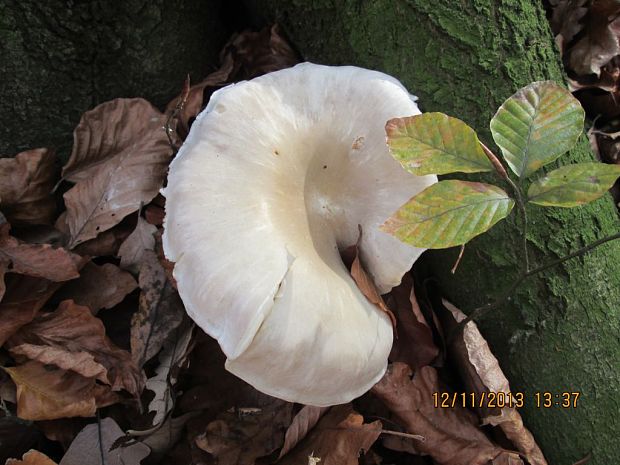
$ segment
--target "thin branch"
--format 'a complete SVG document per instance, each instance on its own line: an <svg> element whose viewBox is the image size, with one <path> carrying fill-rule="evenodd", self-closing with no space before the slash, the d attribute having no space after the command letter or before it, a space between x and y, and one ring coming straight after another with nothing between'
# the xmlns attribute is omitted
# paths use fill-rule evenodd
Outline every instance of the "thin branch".
<svg viewBox="0 0 620 465"><path fill-rule="evenodd" d="M522 243L524 259L524 270L526 273L529 272L529 257L527 244L527 240L528 220L522 193L520 187L515 184L510 178L505 179L511 187L515 195L515 199L522 218L522 228L521 232L522 238Z"/></svg>
<svg viewBox="0 0 620 465"><path fill-rule="evenodd" d="M521 283L531 276L535 275L565 262L569 260L583 255L595 248L603 244L620 238L620 231L616 234L600 239L565 256L538 267L531 270L522 272L518 278L504 291L500 297L493 302L487 304L479 307L471 311L470 314L457 325L447 339L449 344L457 337L461 334L467 324L481 317L490 311L498 307L506 302Z"/></svg>

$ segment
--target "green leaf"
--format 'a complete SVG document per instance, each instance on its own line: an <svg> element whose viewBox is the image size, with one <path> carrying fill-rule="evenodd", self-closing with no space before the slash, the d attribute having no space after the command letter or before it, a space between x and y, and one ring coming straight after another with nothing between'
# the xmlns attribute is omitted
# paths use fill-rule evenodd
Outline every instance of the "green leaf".
<svg viewBox="0 0 620 465"><path fill-rule="evenodd" d="M494 141L500 148L511 170L520 177L526 177L572 148L583 129L585 113L582 107L569 91L550 81L534 82L520 90L504 102L491 121L490 126Z"/></svg>
<svg viewBox="0 0 620 465"><path fill-rule="evenodd" d="M609 190L620 175L620 165L614 165L592 162L567 165L555 170L533 183L528 190L528 200L533 203L544 206L572 207L584 204L597 199Z"/></svg>
<svg viewBox="0 0 620 465"><path fill-rule="evenodd" d="M475 131L459 119L453 118L441 113L425 113L417 116L391 119L386 125L387 143L393 156L408 171L416 175L443 174L458 172L472 173L493 170L493 166L484 153Z"/></svg>
<svg viewBox="0 0 620 465"><path fill-rule="evenodd" d="M382 230L395 236L404 242L416 247L440 249L463 244L487 230L510 213L515 203L503 190L495 186L483 183L452 180L446 180L432 185L410 200L381 226Z"/></svg>

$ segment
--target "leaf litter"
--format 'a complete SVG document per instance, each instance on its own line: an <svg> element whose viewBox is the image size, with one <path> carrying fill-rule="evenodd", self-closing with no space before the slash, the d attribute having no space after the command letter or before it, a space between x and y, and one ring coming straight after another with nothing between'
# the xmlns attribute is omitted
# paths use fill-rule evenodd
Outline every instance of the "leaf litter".
<svg viewBox="0 0 620 465"><path fill-rule="evenodd" d="M216 342L189 321L173 280L173 264L164 258L161 243L165 202L159 191L165 183L168 164L188 133L194 119L214 91L230 83L294 65L300 60L276 25L259 31L235 34L220 52L221 67L193 86L188 80L163 113L140 98L114 99L85 112L75 130L72 154L60 173L52 149L37 148L0 160L0 329L0 401L2 434L6 437L22 437L25 423L40 441L16 441L7 463L36 465L155 464L299 464L342 465L390 463L390 459L413 463L457 465L461 463L546 465L543 456L515 410L487 411L433 408L431 394L447 389L455 374L444 376L444 359L458 360L460 383L476 391L510 389L487 345L474 327L468 325L462 339L447 347L442 335L462 316L447 303L437 309L425 299L418 301L414 276L409 274L388 295L380 295L353 245L342 256L361 292L392 319L396 336L387 373L371 392L350 404L324 408L297 405L264 395L225 370L225 358ZM492 429L502 430L509 441L501 446L493 442ZM577 20L563 34L579 37Z"/></svg>

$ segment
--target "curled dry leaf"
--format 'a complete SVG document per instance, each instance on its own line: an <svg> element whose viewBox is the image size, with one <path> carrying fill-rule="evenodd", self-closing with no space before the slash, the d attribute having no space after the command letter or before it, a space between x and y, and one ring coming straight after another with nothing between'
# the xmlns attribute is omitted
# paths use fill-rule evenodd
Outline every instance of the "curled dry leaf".
<svg viewBox="0 0 620 465"><path fill-rule="evenodd" d="M113 419L108 417L103 419L98 423L88 425L77 435L66 452L59 465L139 465L141 461L149 455L150 451L149 447L139 442L126 447L111 448L115 441L125 434Z"/></svg>
<svg viewBox="0 0 620 465"><path fill-rule="evenodd" d="M59 175L55 166L56 157L53 151L45 148L40 148L19 153L13 158L0 158L0 208L10 223L14 225L37 224L50 224L53 220L56 210L56 201L51 193Z"/></svg>
<svg viewBox="0 0 620 465"><path fill-rule="evenodd" d="M282 465L294 465L308 463L308 457L312 456L320 460L320 465L357 465L360 452L369 450L381 433L382 425L380 421L364 424L362 416L354 412L350 404L333 407L321 418L315 428L290 452L277 462Z"/></svg>
<svg viewBox="0 0 620 465"><path fill-rule="evenodd" d="M9 235L9 226L7 222L0 226L0 264L4 264L4 271L18 273L30 276L44 278L56 282L70 280L79 277L79 265L82 258L62 248L55 248L47 244L33 244L25 243Z"/></svg>
<svg viewBox="0 0 620 465"><path fill-rule="evenodd" d="M167 338L180 324L185 314L184 306L177 292L167 278L165 272L154 251L147 251L144 255L139 277L139 285L141 289L139 308L132 318L131 325L131 346L132 358L137 365L141 366L159 352Z"/></svg>
<svg viewBox="0 0 620 465"><path fill-rule="evenodd" d="M86 417L94 415L97 407L102 407L114 403L118 400L116 394L111 392L108 387L97 384L95 378L86 378L72 371L66 371L54 366L44 364L34 361L30 361L22 365L4 369L11 377L17 388L17 415L21 418L27 420L49 420L66 417Z"/></svg>
<svg viewBox="0 0 620 465"><path fill-rule="evenodd" d="M65 358L72 360L76 357L83 357L84 353L92 355L95 362L103 366L107 370L106 381L114 391L123 389L137 397L142 391L144 384L144 379L141 370L132 362L130 354L114 345L105 335L105 329L101 321L92 315L88 307L76 305L73 301L68 300L61 303L56 311L45 315L41 315L20 330L10 338L9 343L10 348L26 344L42 348L50 348L54 349Z"/></svg>
<svg viewBox="0 0 620 465"><path fill-rule="evenodd" d="M64 195L67 213L65 220L71 235L70 248L93 238L117 224L125 217L156 196L164 181L168 164L172 153L165 130L166 117L144 99L118 99L105 103L84 114L75 134L74 152L63 170L64 177L78 183Z"/></svg>
<svg viewBox="0 0 620 465"><path fill-rule="evenodd" d="M433 332L422 312L418 303L414 290L413 280L410 274L405 274L400 285L390 291L394 303L391 307L395 309L395 314L398 326L398 338L394 342L390 356L390 360L394 362L403 362L414 368L419 368L430 364L439 354L439 350L434 341Z"/></svg>
<svg viewBox="0 0 620 465"><path fill-rule="evenodd" d="M196 444L202 449L213 455L217 460L218 465L254 465L256 459L270 454L282 445L284 434L291 421L293 404L270 397L269 403L260 407L238 411L234 413L228 412L223 413L206 427L206 431L196 439Z"/></svg>
<svg viewBox="0 0 620 465"><path fill-rule="evenodd" d="M462 333L454 340L449 348L450 354L458 368L467 390L479 394L493 392L497 393L502 392L507 394L511 392L510 386L488 344L479 331L477 325L473 322L469 322L465 327ZM531 465L548 465L541 450L536 443L532 434L524 426L520 415L516 409L507 407L492 409L484 408L478 409L479 414L485 423L500 427L506 436L523 455ZM465 314L449 302L442 299L444 309L439 309L441 321L448 334L456 327L457 323L466 318Z"/></svg>
<svg viewBox="0 0 620 465"><path fill-rule="evenodd" d="M60 300L71 299L78 305L89 307L90 311L95 314L101 309L108 309L117 305L131 292L139 286L131 274L110 263L99 266L89 261L83 268L79 278L63 286L57 295Z"/></svg>
<svg viewBox="0 0 620 465"><path fill-rule="evenodd" d="M148 222L139 215L138 220L134 230L121 245L118 251L118 255L121 259L120 264L121 268L131 271L135 273L139 272L141 266L144 259L145 252L154 250L155 244L154 234L158 231L156 227ZM152 208L160 208L154 206Z"/></svg>
<svg viewBox="0 0 620 465"><path fill-rule="evenodd" d="M36 450L30 450L23 455L21 460L15 459L9 459L6 461L6 465L57 465L56 463L44 454Z"/></svg>
<svg viewBox="0 0 620 465"><path fill-rule="evenodd" d="M457 405L453 408L435 408L433 402L433 393L446 391L440 384L436 370L431 367L424 367L416 371L415 376L411 380L411 370L406 364L394 363L388 367L388 371L382 380L374 386L372 391L396 416L409 433L423 436L425 441L413 440L414 447L422 453L430 455L439 465L460 465L465 463L469 465L509 465L523 464L518 454L503 449L492 443L477 426L477 418L469 411Z"/></svg>
<svg viewBox="0 0 620 465"><path fill-rule="evenodd" d="M291 450L302 440L306 437L312 428L317 424L320 419L329 409L329 407L321 407L309 406L305 405L295 416L291 424L287 430L285 436L284 444L281 450L279 457L280 458L287 454Z"/></svg>

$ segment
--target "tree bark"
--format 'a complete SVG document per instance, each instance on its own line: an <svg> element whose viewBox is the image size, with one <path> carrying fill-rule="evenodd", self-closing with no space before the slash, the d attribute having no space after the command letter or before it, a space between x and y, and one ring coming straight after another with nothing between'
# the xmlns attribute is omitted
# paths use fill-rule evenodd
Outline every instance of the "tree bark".
<svg viewBox="0 0 620 465"><path fill-rule="evenodd" d="M441 111L457 117L474 127L487 145L492 146L488 123L501 102L519 88L535 80L563 80L559 58L541 4L524 0L377 0L373 1L329 0L283 2L276 0L244 0L251 14L266 21L278 21L307 60L327 64L350 64L380 70L398 77L411 92L419 96L422 111ZM511 383L512 390L526 392L526 407L521 411L552 465L570 465L592 451L591 464L605 465L618 462L620 427L620 241L615 241L522 283L510 302L484 319L481 326ZM514 216L470 243L455 276L449 273L459 250L428 253L424 262L438 278L445 294L466 311L487 302L512 283L523 261L518 229ZM574 209L545 209L531 205L528 241L534 266L557 258L620 229L617 212L609 196L589 205ZM546 391L558 394L567 391L581 393L577 408L536 408L534 394ZM584 136L576 148L561 159L560 164L589 160L593 157Z"/></svg>
<svg viewBox="0 0 620 465"><path fill-rule="evenodd" d="M0 137L0 155L7 156L29 148L44 146L57 148L64 157L71 149L71 133L83 112L106 100L118 97L143 97L160 107L179 92L188 72L194 78L202 78L217 66L217 55L228 36L220 19L220 0L195 1L173 0L126 0L121 2L62 0L39 1L33 0L3 0L0 4Z"/></svg>

